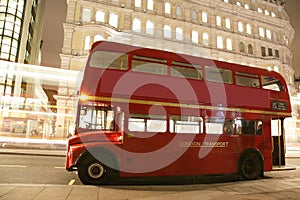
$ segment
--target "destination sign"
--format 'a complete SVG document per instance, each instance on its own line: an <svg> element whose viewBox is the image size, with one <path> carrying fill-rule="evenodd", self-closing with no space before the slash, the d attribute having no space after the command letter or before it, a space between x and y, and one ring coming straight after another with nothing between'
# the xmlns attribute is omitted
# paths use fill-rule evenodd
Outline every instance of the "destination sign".
<svg viewBox="0 0 300 200"><path fill-rule="evenodd" d="M286 102L278 101L274 101L273 99L272 104L272 110L282 111L286 111L288 110L287 105L287 103Z"/></svg>

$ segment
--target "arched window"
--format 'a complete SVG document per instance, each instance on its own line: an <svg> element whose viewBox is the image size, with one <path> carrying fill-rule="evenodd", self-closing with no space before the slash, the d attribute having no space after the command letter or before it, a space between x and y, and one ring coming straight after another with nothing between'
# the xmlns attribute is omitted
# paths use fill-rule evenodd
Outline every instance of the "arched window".
<svg viewBox="0 0 300 200"><path fill-rule="evenodd" d="M248 4L246 4L245 3L244 8L249 10L250 8Z"/></svg>
<svg viewBox="0 0 300 200"><path fill-rule="evenodd" d="M239 44L239 48L240 52L245 53L245 46L243 42L240 42Z"/></svg>
<svg viewBox="0 0 300 200"><path fill-rule="evenodd" d="M248 53L253 55L253 46L250 44L248 44Z"/></svg>
<svg viewBox="0 0 300 200"><path fill-rule="evenodd" d="M167 14L171 14L171 5L168 1L166 4L165 2L165 13Z"/></svg>
<svg viewBox="0 0 300 200"><path fill-rule="evenodd" d="M177 6L176 9L176 16L182 17L182 10L180 6Z"/></svg>
<svg viewBox="0 0 300 200"><path fill-rule="evenodd" d="M138 19L136 17L133 21L132 30L135 32L141 32L141 21Z"/></svg>
<svg viewBox="0 0 300 200"><path fill-rule="evenodd" d="M105 39L103 37L102 35L95 35L94 38L94 42L100 41Z"/></svg>
<svg viewBox="0 0 300 200"><path fill-rule="evenodd" d="M84 46L84 50L89 50L90 48L90 43L91 39L90 36L86 36L85 39Z"/></svg>
<svg viewBox="0 0 300 200"><path fill-rule="evenodd" d="M178 28L177 26L176 31L176 40L178 40L182 41L183 39L183 32L182 28Z"/></svg>
<svg viewBox="0 0 300 200"><path fill-rule="evenodd" d="M237 7L238 6L241 6L241 3L240 2L236 2Z"/></svg>
<svg viewBox="0 0 300 200"><path fill-rule="evenodd" d="M154 26L153 21L152 23L149 19L146 23L146 34L153 35L154 35Z"/></svg>
<svg viewBox="0 0 300 200"><path fill-rule="evenodd" d="M172 36L171 27L169 25L165 25L164 28L164 33L163 33L165 38L171 38Z"/></svg>

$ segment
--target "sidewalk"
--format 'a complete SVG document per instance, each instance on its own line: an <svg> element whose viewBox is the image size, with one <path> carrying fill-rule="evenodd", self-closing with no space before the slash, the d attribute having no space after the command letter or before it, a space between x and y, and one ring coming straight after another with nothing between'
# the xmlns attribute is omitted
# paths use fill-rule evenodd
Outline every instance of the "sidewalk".
<svg viewBox="0 0 300 200"><path fill-rule="evenodd" d="M35 155L56 156L66 156L67 142L66 140L54 140L38 139L20 138L4 137L0 137L0 153L11 154L18 154Z"/></svg>
<svg viewBox="0 0 300 200"><path fill-rule="evenodd" d="M0 200L62 200L77 200L81 199L88 200L175 200L173 199L182 200L230 200L234 199L239 200L284 200L282 199L296 200L300 199L300 187L296 180L292 180L288 181L283 179L278 179L263 179L252 181L243 181L209 184L175 185L131 185L109 186L97 186L75 185L71 186L57 185L20 185L22 184L4 185L0 184Z"/></svg>

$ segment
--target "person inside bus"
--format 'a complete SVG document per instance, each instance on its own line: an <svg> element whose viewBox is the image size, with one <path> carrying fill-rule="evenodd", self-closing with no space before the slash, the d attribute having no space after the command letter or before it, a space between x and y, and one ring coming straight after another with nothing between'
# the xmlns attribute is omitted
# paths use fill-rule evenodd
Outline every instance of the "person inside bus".
<svg viewBox="0 0 300 200"><path fill-rule="evenodd" d="M255 131L255 125L253 120L242 120L242 134L255 134L254 129Z"/></svg>
<svg viewBox="0 0 300 200"><path fill-rule="evenodd" d="M262 124L259 124L257 128L256 134L258 135L262 135Z"/></svg>
<svg viewBox="0 0 300 200"><path fill-rule="evenodd" d="M223 133L226 134L234 134L234 129L231 123L225 123L223 129Z"/></svg>

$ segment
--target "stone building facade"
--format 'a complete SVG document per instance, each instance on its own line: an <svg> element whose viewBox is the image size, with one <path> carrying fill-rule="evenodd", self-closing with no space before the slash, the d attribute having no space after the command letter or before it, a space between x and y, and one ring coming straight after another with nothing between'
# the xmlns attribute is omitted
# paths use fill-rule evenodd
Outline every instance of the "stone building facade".
<svg viewBox="0 0 300 200"><path fill-rule="evenodd" d="M293 40L295 32L290 22L289 17L285 9L285 2L281 0L67 0L67 16L64 25L64 39L62 51L60 55L62 69L83 70L92 42L100 40L106 40L147 47L209 58L277 71L283 75L290 89L290 93L294 96L294 70L291 64L293 56L290 45ZM60 96L70 96L77 92L62 85L58 91Z"/></svg>

